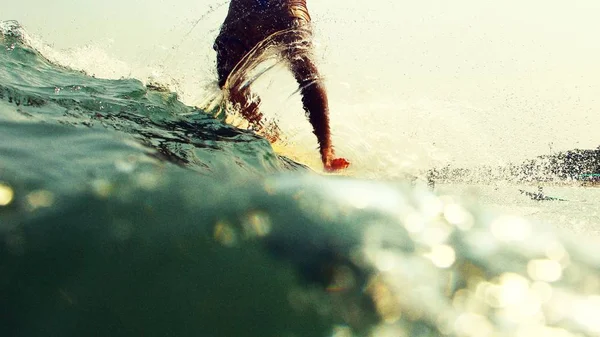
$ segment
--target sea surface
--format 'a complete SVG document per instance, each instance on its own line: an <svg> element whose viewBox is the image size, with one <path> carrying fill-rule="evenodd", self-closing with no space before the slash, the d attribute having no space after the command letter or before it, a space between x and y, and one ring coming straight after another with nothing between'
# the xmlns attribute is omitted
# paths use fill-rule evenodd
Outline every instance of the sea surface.
<svg viewBox="0 0 600 337"><path fill-rule="evenodd" d="M269 142L251 131L237 128L208 112L183 104L176 93L165 87L131 78L104 79L51 62L34 46L26 31L15 21L0 22L0 336L262 336L497 336L600 336L600 249L596 240L599 226L599 189L578 187L548 187L546 193L566 201L537 202L518 192L533 187L441 185L432 190L419 178L358 178L350 171L344 175L327 175L294 160L284 151L275 152Z"/></svg>

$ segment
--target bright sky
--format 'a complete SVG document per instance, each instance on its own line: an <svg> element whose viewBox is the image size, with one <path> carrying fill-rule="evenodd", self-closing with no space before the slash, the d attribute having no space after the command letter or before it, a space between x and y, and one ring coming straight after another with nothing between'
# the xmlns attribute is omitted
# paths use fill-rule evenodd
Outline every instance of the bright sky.
<svg viewBox="0 0 600 337"><path fill-rule="evenodd" d="M551 146L554 150L600 146L599 126L600 108L600 45L598 41L600 1L516 0L433 0L411 1L387 0L352 1L342 0L307 0L316 29L319 58L331 92L332 118L342 142L351 145L347 152L369 151L377 156L398 156L403 158L384 165L409 165L413 162L473 159L477 162L510 160L548 153ZM3 7L0 19L17 19L32 33L56 49L75 48L91 45L106 53L108 58L121 60L135 77L139 69L158 65L178 79L185 94L193 100L192 90L209 77L214 80L212 42L226 11L227 2L216 0L189 1L139 0L85 2L78 0L22 0ZM371 150L383 144L388 148L379 152ZM98 63L85 66L99 69Z"/></svg>

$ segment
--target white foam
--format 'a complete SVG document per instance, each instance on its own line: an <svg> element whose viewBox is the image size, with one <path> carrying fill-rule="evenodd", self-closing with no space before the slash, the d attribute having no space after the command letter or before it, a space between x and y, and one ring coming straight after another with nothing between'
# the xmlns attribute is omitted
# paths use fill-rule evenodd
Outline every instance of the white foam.
<svg viewBox="0 0 600 337"><path fill-rule="evenodd" d="M375 0L348 5L344 0L308 2L316 31L317 57L330 93L333 138L338 154L352 160L352 174L381 178L400 176L403 171L416 172L429 166L487 164L498 164L574 148L594 148L599 144L594 122L597 116L596 93L600 91L596 62L600 55L600 48L590 45L600 24L591 14L570 6L534 0L525 6L512 0L502 6L474 0L462 0L451 4L438 0L408 4L390 0ZM167 11L164 3L149 1L138 21L129 13L129 25L113 20L97 20L105 14L70 7L72 25L60 24L86 32L73 34L72 41L50 21L45 25L31 19L26 26L36 32L44 31L44 40L51 41L59 37L67 49L38 46L44 54L57 62L101 77L116 78L131 76L144 80L150 77L169 86L188 104L199 104L215 93L215 58L212 43L226 12L226 1L210 0L201 4L190 1ZM287 154L318 166L319 158L310 126L303 116L293 81L268 87L262 100L266 111L288 126L289 146L280 148ZM582 5L592 8L599 6L592 0L582 0ZM94 42L82 44L80 34ZM110 0L105 5L118 7L116 1ZM542 14L536 9L547 8ZM24 7L21 12L31 15Z"/></svg>

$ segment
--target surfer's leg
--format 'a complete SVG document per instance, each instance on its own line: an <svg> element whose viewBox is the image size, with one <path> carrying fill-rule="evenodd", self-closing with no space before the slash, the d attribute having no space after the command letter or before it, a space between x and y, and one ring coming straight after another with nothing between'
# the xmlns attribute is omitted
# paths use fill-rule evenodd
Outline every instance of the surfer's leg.
<svg viewBox="0 0 600 337"><path fill-rule="evenodd" d="M334 151L331 140L328 99L324 85L320 79L320 75L316 66L312 60L308 51L304 51L297 53L292 53L287 57L294 76L300 87L302 98L303 107L312 126L320 147L321 158L325 169L331 171L347 168L350 163L342 158L334 159Z"/></svg>
<svg viewBox="0 0 600 337"><path fill-rule="evenodd" d="M238 109L240 113L249 123L255 127L258 131L262 129L262 120L263 116L259 110L260 102L260 98L256 96L253 97L252 92L247 88L242 89L234 88L230 88L229 97L229 101Z"/></svg>
<svg viewBox="0 0 600 337"><path fill-rule="evenodd" d="M294 76L299 85L302 98L303 107L310 122L313 128L313 132L317 138L319 144L321 157L324 168L329 171L333 171L348 168L349 162L342 158L335 158L333 146L331 140L328 99L325 87L321 80L320 74L312 58L312 31L309 19L300 17L293 20L290 24L293 34L288 34L284 35L282 54L287 61Z"/></svg>
<svg viewBox="0 0 600 337"><path fill-rule="evenodd" d="M303 106L320 146L322 159L324 163L330 160L333 156L329 123L329 111L327 94L323 85L319 79L319 74L317 68L307 55L297 55L290 60L290 66L294 76L300 87Z"/></svg>
<svg viewBox="0 0 600 337"><path fill-rule="evenodd" d="M234 37L225 35L220 35L215 42L214 47L217 53L217 69L219 86L228 92L228 100L235 108L239 109L240 114L251 124L259 130L262 126L262 115L259 111L260 99L257 97L253 97L249 89L237 83L228 83L228 79L234 69L247 53L248 49L240 40Z"/></svg>
<svg viewBox="0 0 600 337"><path fill-rule="evenodd" d="M242 41L235 37L224 34L220 34L216 39L213 48L217 54L216 60L217 62L218 84L222 89L225 85L229 76L233 70L240 61L247 53L249 49L244 44Z"/></svg>

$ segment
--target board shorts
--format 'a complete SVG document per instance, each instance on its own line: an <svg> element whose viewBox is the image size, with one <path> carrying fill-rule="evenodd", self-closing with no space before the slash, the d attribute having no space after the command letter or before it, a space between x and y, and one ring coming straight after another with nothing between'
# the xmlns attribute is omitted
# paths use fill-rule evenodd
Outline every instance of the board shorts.
<svg viewBox="0 0 600 337"><path fill-rule="evenodd" d="M261 26L261 23L255 24L253 22L260 22L264 20L263 18L257 18L250 15L245 20L241 20L234 26L228 26L225 22L212 48L217 52L217 65L218 83L221 88L224 86L230 74L239 62L260 42L277 32L286 30L297 31L305 37L312 35L311 22L310 17L305 7L295 6L290 6L289 11L290 17L285 17L279 20L275 20L268 29L260 31L253 31L252 27ZM305 39L307 45L310 43L310 39Z"/></svg>

